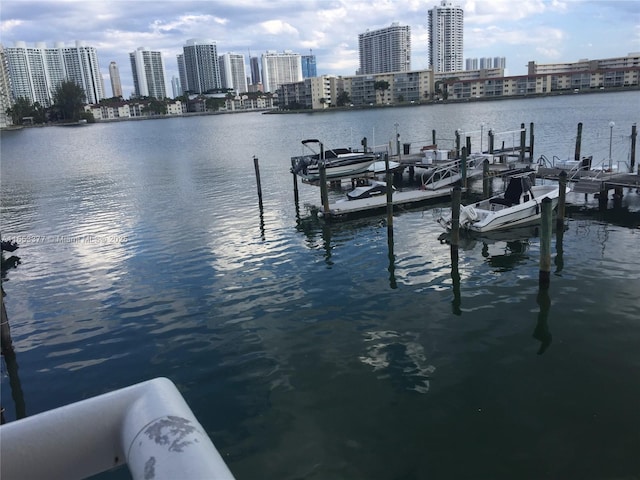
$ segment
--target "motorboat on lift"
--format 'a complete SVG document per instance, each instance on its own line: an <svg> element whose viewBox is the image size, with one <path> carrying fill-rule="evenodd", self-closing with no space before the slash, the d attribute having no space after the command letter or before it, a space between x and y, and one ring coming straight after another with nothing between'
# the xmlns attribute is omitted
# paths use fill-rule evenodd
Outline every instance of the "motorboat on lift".
<svg viewBox="0 0 640 480"><path fill-rule="evenodd" d="M346 148L337 148L325 150L323 144L317 139L302 140L302 144L310 149L312 153L307 155L291 157L291 172L299 176L308 181L317 181L320 177L320 165L324 166L327 179L346 178L363 174L367 172L369 168L378 158L377 154L370 152L359 152ZM314 151L309 145L314 144L319 145L319 152Z"/></svg>
<svg viewBox="0 0 640 480"><path fill-rule="evenodd" d="M553 210L557 205L561 188L557 184L539 185L532 185L531 174L520 174L511 177L504 193L476 203L460 207L459 224L461 229L482 233L502 229L528 224L539 219L541 215L541 206L543 198L551 198ZM452 221L451 216L438 218L438 223L447 231L451 230ZM570 187L565 187L566 194L570 191Z"/></svg>

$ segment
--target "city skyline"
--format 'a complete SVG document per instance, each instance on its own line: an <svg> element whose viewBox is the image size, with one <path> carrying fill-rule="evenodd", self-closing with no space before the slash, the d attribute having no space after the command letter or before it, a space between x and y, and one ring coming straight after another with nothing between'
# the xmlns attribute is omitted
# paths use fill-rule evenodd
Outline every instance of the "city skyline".
<svg viewBox="0 0 640 480"><path fill-rule="evenodd" d="M231 52L245 55L248 69L251 55L259 57L268 50L282 52L286 49L304 56L311 51L316 57L318 75L354 75L358 67L358 33L388 27L393 21L411 27L412 70L428 69L428 45L427 12L441 1L392 0L377 2L374 9L371 2L334 0L297 2L280 0L258 5L243 0L198 2L152 2L148 1L76 2L14 0L3 2L0 30L3 46L12 47L15 41L25 41L29 46L42 41L49 47L60 41L71 46L77 39L96 48L102 77L107 85L110 81L108 66L113 60L119 65L124 97L128 97L133 91L132 73L128 67L129 53L141 46L161 52L165 62L167 91L171 91L171 78L179 76L176 58L188 38L203 37L216 41L219 55ZM509 0L454 0L464 11L464 58L506 57L508 75L525 75L528 60L540 63L574 62L584 58L602 58L623 56L640 50L640 14L635 1L629 0L522 0L515 6Z"/></svg>

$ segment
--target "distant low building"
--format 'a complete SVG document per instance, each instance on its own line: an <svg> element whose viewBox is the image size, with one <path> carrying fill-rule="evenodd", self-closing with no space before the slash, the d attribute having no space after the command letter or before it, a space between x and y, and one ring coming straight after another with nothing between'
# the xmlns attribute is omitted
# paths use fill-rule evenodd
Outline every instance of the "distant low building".
<svg viewBox="0 0 640 480"><path fill-rule="evenodd" d="M146 111L146 107L149 105L149 101L135 100L123 101L119 102L113 102L106 104L85 105L85 111L92 113L95 120L99 121L125 119L140 117L146 117L157 116L157 114L152 114ZM184 103L176 99L175 101L166 103L167 111L166 116L177 115L181 115L186 113L186 107Z"/></svg>
<svg viewBox="0 0 640 480"><path fill-rule="evenodd" d="M337 105L338 96L345 91L351 106L365 106L410 103L439 100L459 100L549 94L554 92L617 88L638 88L640 72L640 54L631 54L626 57L588 61L584 60L571 64L536 65L530 61L530 68L540 73L518 76L504 76L504 67L444 72L434 72L430 70L336 77L317 77L330 79L325 87L323 82L312 88L311 79L282 85L278 91L279 107L286 109L290 108L323 109ZM327 94L327 87L331 93Z"/></svg>

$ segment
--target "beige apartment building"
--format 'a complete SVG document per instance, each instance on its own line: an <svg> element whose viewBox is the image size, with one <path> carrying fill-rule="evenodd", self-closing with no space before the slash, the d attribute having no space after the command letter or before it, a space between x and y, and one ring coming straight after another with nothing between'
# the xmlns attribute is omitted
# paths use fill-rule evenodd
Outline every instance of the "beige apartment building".
<svg viewBox="0 0 640 480"><path fill-rule="evenodd" d="M497 68L435 73L431 70L426 70L337 77L325 76L282 85L278 92L278 101L281 108L295 107L300 108L325 109L337 105L337 99L344 90L349 96L350 102L348 106L369 106L414 103L442 100L462 100L548 94L571 91L576 92L599 89L616 88L638 88L640 73L640 52L623 57L597 60L583 60L573 63L539 65L529 61L528 75L504 77L504 68ZM380 82L386 82L388 88L383 89Z"/></svg>

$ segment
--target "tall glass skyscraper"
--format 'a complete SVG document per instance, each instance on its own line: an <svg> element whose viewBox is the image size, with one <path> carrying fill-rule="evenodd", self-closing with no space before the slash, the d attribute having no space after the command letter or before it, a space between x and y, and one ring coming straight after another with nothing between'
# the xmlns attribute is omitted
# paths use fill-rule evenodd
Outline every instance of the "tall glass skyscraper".
<svg viewBox="0 0 640 480"><path fill-rule="evenodd" d="M441 4L428 11L429 53L429 68L436 72L463 71L463 10L458 6L454 6L450 0L442 0Z"/></svg>
<svg viewBox="0 0 640 480"><path fill-rule="evenodd" d="M302 55L301 59L302 65L302 70L303 78L312 78L317 77L316 59L315 55L310 54L308 55Z"/></svg>
<svg viewBox="0 0 640 480"><path fill-rule="evenodd" d="M259 63L259 58L257 57L250 57L251 83L254 85L261 83L261 79Z"/></svg>
<svg viewBox="0 0 640 480"><path fill-rule="evenodd" d="M359 34L359 53L360 67L358 71L360 75L411 71L411 35L409 26L402 26L395 22L389 27Z"/></svg>

